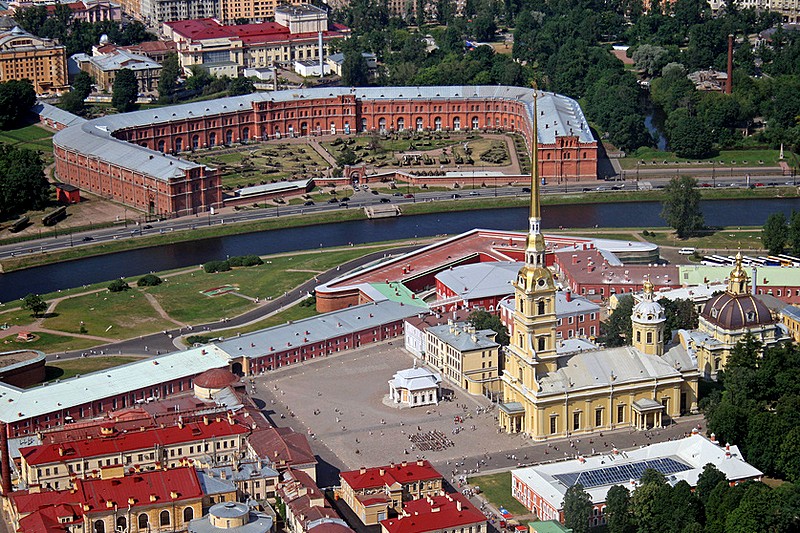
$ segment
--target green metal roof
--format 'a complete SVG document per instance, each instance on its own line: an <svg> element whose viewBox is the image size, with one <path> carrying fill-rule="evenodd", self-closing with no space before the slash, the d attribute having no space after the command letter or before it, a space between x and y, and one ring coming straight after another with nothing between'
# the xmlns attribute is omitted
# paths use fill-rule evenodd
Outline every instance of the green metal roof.
<svg viewBox="0 0 800 533"><path fill-rule="evenodd" d="M427 309L428 307L426 303L419 298L414 297L414 293L404 286L401 282L387 283L375 283L371 284L372 288L379 292L391 301L402 303L406 305L411 305L421 307Z"/></svg>
<svg viewBox="0 0 800 533"><path fill-rule="evenodd" d="M733 267L729 266L713 266L692 265L688 266L679 266L679 280L682 285L695 285L726 280ZM800 285L800 268L790 267L770 266L766 267L757 267L757 272L756 286L791 286ZM752 278L752 269L745 266L748 275Z"/></svg>
<svg viewBox="0 0 800 533"><path fill-rule="evenodd" d="M573 530L564 526L557 521L553 520L546 521L540 521L530 522L529 525L531 533L572 533Z"/></svg>

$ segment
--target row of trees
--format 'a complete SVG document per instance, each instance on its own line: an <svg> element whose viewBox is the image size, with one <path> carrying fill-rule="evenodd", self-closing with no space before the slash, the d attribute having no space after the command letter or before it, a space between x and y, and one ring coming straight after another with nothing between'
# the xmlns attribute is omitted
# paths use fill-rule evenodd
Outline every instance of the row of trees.
<svg viewBox="0 0 800 533"><path fill-rule="evenodd" d="M50 198L50 185L44 174L44 165L38 152L4 144L0 144L0 197L0 220L31 210L42 209L46 206Z"/></svg>
<svg viewBox="0 0 800 533"><path fill-rule="evenodd" d="M793 256L800 256L800 212L793 211L791 217L787 218L783 213L774 213L769 216L763 227L762 234L762 245L773 255L782 254L788 246Z"/></svg>
<svg viewBox="0 0 800 533"><path fill-rule="evenodd" d="M800 487L788 483L776 489L760 482L746 482L731 487L725 475L709 463L699 476L695 490L684 480L671 486L662 473L649 469L645 471L636 490L631 494L627 488L620 485L612 486L607 493L606 504L607 529L609 533L655 533L659 532L708 533L750 533L756 531L783 532L796 531L800 524ZM591 498L578 483L567 490L564 501L565 525L576 533L588 533L592 509Z"/></svg>

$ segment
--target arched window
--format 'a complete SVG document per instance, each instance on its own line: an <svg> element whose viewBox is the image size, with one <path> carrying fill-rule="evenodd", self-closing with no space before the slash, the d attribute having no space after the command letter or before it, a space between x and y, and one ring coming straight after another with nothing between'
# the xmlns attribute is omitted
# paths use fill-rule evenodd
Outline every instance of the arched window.
<svg viewBox="0 0 800 533"><path fill-rule="evenodd" d="M225 133L225 143L227 144L231 144L233 140L233 133L231 129L227 129Z"/></svg>
<svg viewBox="0 0 800 533"><path fill-rule="evenodd" d="M460 117L454 117L453 120L453 130L456 131L460 130L461 126Z"/></svg>
<svg viewBox="0 0 800 533"><path fill-rule="evenodd" d="M397 121L397 130L399 131L403 131L405 128L405 123L403 118L399 118Z"/></svg>
<svg viewBox="0 0 800 533"><path fill-rule="evenodd" d="M116 526L117 530L121 531L125 531L127 528L127 521L125 516L121 516L116 519Z"/></svg>
<svg viewBox="0 0 800 533"><path fill-rule="evenodd" d="M331 123L330 126L330 134L332 135L336 135L337 129L336 130L336 125L333 123Z"/></svg>
<svg viewBox="0 0 800 533"><path fill-rule="evenodd" d="M440 131L442 128L442 121L441 117L436 117L434 120L434 127L435 131Z"/></svg>
<svg viewBox="0 0 800 533"><path fill-rule="evenodd" d="M165 141L163 140L159 140L157 146L159 151L163 153L165 150Z"/></svg>
<svg viewBox="0 0 800 533"><path fill-rule="evenodd" d="M105 533L105 522L102 520L98 520L94 522L94 526L93 529L94 533Z"/></svg>
<svg viewBox="0 0 800 533"><path fill-rule="evenodd" d="M241 141L246 143L249 139L250 134L249 127L244 127L242 130L242 136Z"/></svg>
<svg viewBox="0 0 800 533"><path fill-rule="evenodd" d="M198 135L194 135L192 138L192 149L195 150L199 148L199 137Z"/></svg>
<svg viewBox="0 0 800 533"><path fill-rule="evenodd" d="M544 351L546 348L546 339L545 337L541 337L539 338L538 339L538 351Z"/></svg>
<svg viewBox="0 0 800 533"><path fill-rule="evenodd" d="M216 140L217 142L216 136L216 132L211 132L209 135L209 146L212 147L216 145Z"/></svg>
<svg viewBox="0 0 800 533"><path fill-rule="evenodd" d="M420 117L419 116L416 120L416 130L419 131L423 131L423 119Z"/></svg>
<svg viewBox="0 0 800 533"><path fill-rule="evenodd" d="M193 520L194 516L194 509L191 507L186 507L183 511L183 520L185 524Z"/></svg>
<svg viewBox="0 0 800 533"><path fill-rule="evenodd" d="M541 315L545 314L545 302L540 300L537 304L537 315Z"/></svg>
<svg viewBox="0 0 800 533"><path fill-rule="evenodd" d="M381 133L385 133L386 131L386 119L384 118L380 118L378 122L379 130Z"/></svg>
<svg viewBox="0 0 800 533"><path fill-rule="evenodd" d="M145 529L148 527L149 523L149 518L147 514L143 513L138 516L138 528L141 529Z"/></svg>
<svg viewBox="0 0 800 533"><path fill-rule="evenodd" d="M367 131L367 120L366 118L362 118L361 121L361 131Z"/></svg>
<svg viewBox="0 0 800 533"><path fill-rule="evenodd" d="M183 139L179 137L175 139L175 151L177 152L181 152L183 148L182 140Z"/></svg>
<svg viewBox="0 0 800 533"><path fill-rule="evenodd" d="M166 526L170 525L171 520L170 519L170 514L168 510L164 510L160 513L159 517L159 521L161 526Z"/></svg>
<svg viewBox="0 0 800 533"><path fill-rule="evenodd" d="M473 117L472 120L472 129L478 129L479 127L479 121L478 117Z"/></svg>
<svg viewBox="0 0 800 533"><path fill-rule="evenodd" d="M647 344L652 344L653 340L653 335L651 331L648 331L647 334L646 339Z"/></svg>

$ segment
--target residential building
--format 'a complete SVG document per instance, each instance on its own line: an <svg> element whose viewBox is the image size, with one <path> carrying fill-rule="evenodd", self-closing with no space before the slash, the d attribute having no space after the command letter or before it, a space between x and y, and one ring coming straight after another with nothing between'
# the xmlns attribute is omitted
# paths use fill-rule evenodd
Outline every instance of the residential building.
<svg viewBox="0 0 800 533"><path fill-rule="evenodd" d="M141 20L151 27L157 27L165 22L196 19L211 17L220 17L220 0L134 0L140 2L139 10ZM122 0L124 2L129 2L133 0ZM135 9L135 4L130 7Z"/></svg>
<svg viewBox="0 0 800 533"><path fill-rule="evenodd" d="M594 527L606 524L605 507L607 493L613 485L623 485L633 493L637 489L640 477L646 469L654 469L667 476L672 484L684 481L694 488L705 466L710 463L723 473L731 484L751 480L760 480L762 472L747 463L736 446L721 446L694 431L690 436L680 439L647 445L624 452L614 451L610 454L597 455L512 470L512 495L541 520L554 520L564 523L563 501L566 491L572 486L579 482L589 495L593 506L590 525Z"/></svg>
<svg viewBox="0 0 800 533"><path fill-rule="evenodd" d="M325 61L330 68L330 72L339 76L342 76L342 65L344 61L344 54L340 52L339 53L331 54L325 57ZM376 54L367 52L361 52L365 60L371 76L375 75L377 68L377 58Z"/></svg>
<svg viewBox="0 0 800 533"><path fill-rule="evenodd" d="M132 45L117 47L120 49L138 55L147 57L153 61L160 64L164 61L169 54L177 52L177 47L175 41L154 40L156 41L146 41Z"/></svg>
<svg viewBox="0 0 800 533"><path fill-rule="evenodd" d="M465 322L468 318L469 312L464 310L458 310L445 314L438 313L434 314L428 313L423 313L407 318L404 323L404 346L415 358L424 362L426 358L426 331L428 327L447 324L449 319L458 322Z"/></svg>
<svg viewBox="0 0 800 533"><path fill-rule="evenodd" d="M800 307L794 306L787 306L781 311L780 316L781 321L785 326L789 334L795 343L800 343Z"/></svg>
<svg viewBox="0 0 800 533"><path fill-rule="evenodd" d="M796 0L742 0L736 3L737 9L751 9L758 12L768 11L780 14L784 23L800 23L800 1ZM726 2L725 0L708 0L708 3L714 13L724 9Z"/></svg>
<svg viewBox="0 0 800 533"><path fill-rule="evenodd" d="M427 460L417 460L416 462L395 464L385 466L359 469L340 473L340 487L338 494L365 525L374 525L387 518L389 512L401 513L404 502L436 495L443 489L443 478Z"/></svg>
<svg viewBox="0 0 800 533"><path fill-rule="evenodd" d="M393 405L405 407L415 407L429 405L438 405L442 380L440 375L425 368L415 368L401 370L395 373L393 378L389 382L389 393L388 400Z"/></svg>
<svg viewBox="0 0 800 533"><path fill-rule="evenodd" d="M90 23L105 21L121 21L122 17L122 12L120 4L104 0L81 0L65 4L72 10L72 19ZM55 13L55 4L47 4L48 13Z"/></svg>
<svg viewBox="0 0 800 533"><path fill-rule="evenodd" d="M285 472L278 491L279 497L285 505L286 513L285 517L286 529L291 533L307 533L320 526L316 531L323 532L329 527L334 530L329 533L352 533L352 531L328 502L323 493L317 486L315 480L302 471L290 469Z"/></svg>
<svg viewBox="0 0 800 533"><path fill-rule="evenodd" d="M426 331L426 363L441 373L444 379L464 389L470 394L491 396L500 390L500 376L502 372L500 365L500 346L495 340L496 332L492 330L476 330L472 325L450 322L446 325L429 327Z"/></svg>
<svg viewBox="0 0 800 533"><path fill-rule="evenodd" d="M253 23L265 22L269 19L277 17L280 9L287 5L302 8L306 6L310 6L309 0L268 0L264 1L252 0L220 0L220 20L227 24L236 24L237 21L244 20Z"/></svg>
<svg viewBox="0 0 800 533"><path fill-rule="evenodd" d="M188 467L123 475L123 467L104 469L99 476L91 479L77 479L72 490L45 491L27 490L12 492L8 497L8 515L14 531L37 533L68 527L73 531L109 532L113 531L166 532L185 530L191 520L202 515L202 505L203 493L194 468Z"/></svg>
<svg viewBox="0 0 800 533"><path fill-rule="evenodd" d="M31 81L37 95L57 94L68 88L68 80L66 56L66 48L52 40L38 37L26 32L17 26L9 31L0 32L0 82L27 79Z"/></svg>
<svg viewBox="0 0 800 533"><path fill-rule="evenodd" d="M459 532L486 533L488 526L486 516L478 509L464 496L460 493L437 495L406 502L403 507L403 512L395 518L388 518L380 522L382 533L434 533Z"/></svg>
<svg viewBox="0 0 800 533"><path fill-rule="evenodd" d="M135 54L126 50L107 45L100 49L96 55L76 54L71 57L81 70L88 73L93 78L95 86L101 91L110 93L113 89L114 82L119 71L125 69L133 71L137 81L139 93L154 93L157 89L161 71L161 65L146 56Z"/></svg>
<svg viewBox="0 0 800 533"><path fill-rule="evenodd" d="M287 427L262 427L253 430L246 440L246 456L252 461L269 461L271 467L281 474L290 469L304 473L312 479L316 480L316 468L317 460L305 435L298 433Z"/></svg>
<svg viewBox="0 0 800 533"><path fill-rule="evenodd" d="M234 460L231 465L205 468L197 472L206 475L206 479L215 479L232 482L236 489L236 501L275 501L277 487L280 475L277 470L271 467L267 461L244 461Z"/></svg>

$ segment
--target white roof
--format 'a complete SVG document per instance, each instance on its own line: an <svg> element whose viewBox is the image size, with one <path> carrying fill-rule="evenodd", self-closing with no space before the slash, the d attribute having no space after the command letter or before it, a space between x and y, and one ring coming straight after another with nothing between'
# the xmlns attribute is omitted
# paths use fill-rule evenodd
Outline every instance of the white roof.
<svg viewBox="0 0 800 533"><path fill-rule="evenodd" d="M390 382L396 389L423 390L438 387L442 380L441 375L426 368L413 368L398 371Z"/></svg>
<svg viewBox="0 0 800 533"><path fill-rule="evenodd" d="M565 492L569 487L561 480L587 480L585 487L591 484L592 472L602 471L611 467L630 465L646 460L656 462L660 459L671 460L681 465L685 470L667 475L668 479L673 484L683 480L694 487L706 464L712 464L725 474L729 481L745 480L760 477L763 473L743 460L740 450L735 446L730 446L729 450L714 443L700 434L693 434L682 439L653 444L616 455L602 455L586 457L583 463L578 459L512 470L512 476L517 478L556 509L562 509ZM586 490L595 504L604 502L609 488L615 484L621 484L633 489L629 479L591 487ZM594 474L594 478L609 479L614 476L598 476Z"/></svg>
<svg viewBox="0 0 800 533"><path fill-rule="evenodd" d="M512 284L524 262L504 261L502 262L489 262L466 265L451 268L436 274L435 279L466 300L507 295L513 293L514 289Z"/></svg>
<svg viewBox="0 0 800 533"><path fill-rule="evenodd" d="M210 345L202 347L189 349L135 362L120 366L24 390L0 382L0 420L9 423L59 411L133 391L156 386L166 382L195 375L210 369L227 367L229 358L226 353L215 346Z"/></svg>

